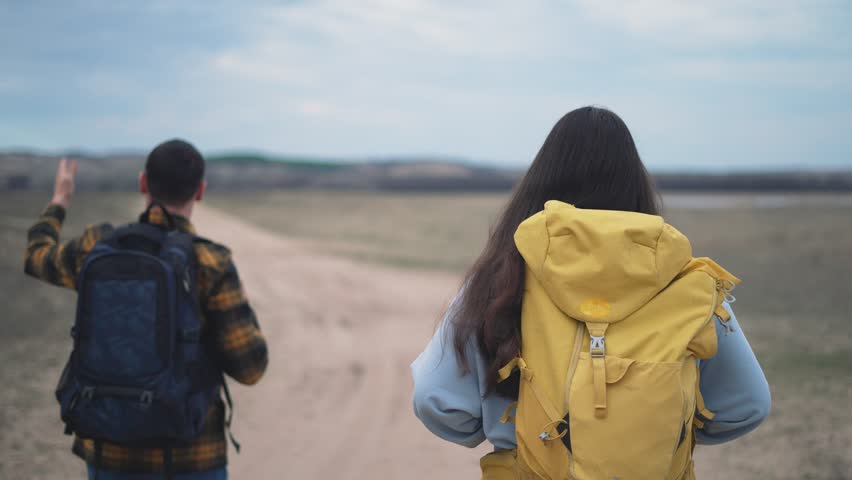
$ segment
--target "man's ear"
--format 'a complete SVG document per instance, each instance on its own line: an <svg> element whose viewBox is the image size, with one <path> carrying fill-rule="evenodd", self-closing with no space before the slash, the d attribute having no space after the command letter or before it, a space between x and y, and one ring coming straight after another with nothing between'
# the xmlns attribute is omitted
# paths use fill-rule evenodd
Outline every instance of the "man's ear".
<svg viewBox="0 0 852 480"><path fill-rule="evenodd" d="M202 180L195 194L194 199L197 203L198 202L202 201L206 192L207 184L206 180Z"/></svg>
<svg viewBox="0 0 852 480"><path fill-rule="evenodd" d="M146 173L143 171L138 174L138 183L139 193L146 195L150 194L149 193L147 177Z"/></svg>

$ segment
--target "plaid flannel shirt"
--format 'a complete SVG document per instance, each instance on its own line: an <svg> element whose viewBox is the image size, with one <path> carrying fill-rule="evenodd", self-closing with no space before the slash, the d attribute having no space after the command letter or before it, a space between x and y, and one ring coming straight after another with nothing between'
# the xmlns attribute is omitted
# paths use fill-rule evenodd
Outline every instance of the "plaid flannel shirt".
<svg viewBox="0 0 852 480"><path fill-rule="evenodd" d="M199 297L202 308L202 338L209 340L207 345L223 372L243 384L254 384L261 378L268 363L267 346L254 314L246 299L229 250L224 246L199 238L194 243L198 271L197 276ZM110 235L115 230L111 224L104 224L88 227L82 235L63 244L59 243L60 230L65 217L65 209L57 205L49 205L28 232L28 243L25 256L25 271L29 275L55 285L74 289L85 258L96 243ZM171 449L173 473L196 472L222 467L227 464L227 448L225 428L225 407L220 398L209 411L201 434L189 445L176 446ZM164 450L160 448L127 447L102 441L99 467L109 470L128 473L162 473L164 469ZM72 451L91 465L97 460L95 442L91 439L76 437ZM168 225L165 216L159 208L153 208L148 221L156 225ZM195 234L195 230L187 219L173 215L178 230Z"/></svg>

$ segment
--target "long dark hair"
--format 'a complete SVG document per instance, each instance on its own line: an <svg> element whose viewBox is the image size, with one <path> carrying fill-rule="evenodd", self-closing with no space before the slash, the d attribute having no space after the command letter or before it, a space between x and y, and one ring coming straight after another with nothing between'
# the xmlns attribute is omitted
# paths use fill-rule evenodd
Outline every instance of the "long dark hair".
<svg viewBox="0 0 852 480"><path fill-rule="evenodd" d="M466 275L462 292L450 311L450 320L453 324L453 344L462 369L468 372L470 365L466 347L474 338L488 366L487 389L509 397L517 396L517 382L497 383L497 371L521 350L521 305L524 288L525 263L514 244L513 236L520 223L542 209L547 200L559 200L581 208L630 211L659 215L660 201L651 179L640 158L631 134L623 121L615 113L603 108L587 106L567 113L554 126L527 172L515 189L513 195L493 228L485 249Z"/></svg>

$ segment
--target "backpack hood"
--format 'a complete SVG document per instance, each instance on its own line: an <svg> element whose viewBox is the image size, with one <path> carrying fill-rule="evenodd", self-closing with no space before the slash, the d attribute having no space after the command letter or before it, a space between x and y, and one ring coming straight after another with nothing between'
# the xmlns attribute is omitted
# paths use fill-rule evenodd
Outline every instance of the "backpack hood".
<svg viewBox="0 0 852 480"><path fill-rule="evenodd" d="M643 306L669 285L672 281L692 259L691 245L685 236L658 216L630 212L580 209L560 201L550 201L545 204L545 209L524 221L517 230L514 237L516 245L531 272L542 285L550 298L565 314L579 321L612 323L622 320Z"/></svg>

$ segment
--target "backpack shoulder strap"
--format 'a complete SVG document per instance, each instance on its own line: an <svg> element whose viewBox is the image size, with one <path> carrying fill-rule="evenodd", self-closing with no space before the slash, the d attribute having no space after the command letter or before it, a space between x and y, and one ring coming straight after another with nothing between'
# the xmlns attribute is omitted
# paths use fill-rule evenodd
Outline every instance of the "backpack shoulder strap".
<svg viewBox="0 0 852 480"><path fill-rule="evenodd" d="M193 234L173 230L166 233L164 239L160 256L164 259L170 262L176 271L180 272L188 268L192 268L195 263L195 251L193 245L195 237Z"/></svg>
<svg viewBox="0 0 852 480"><path fill-rule="evenodd" d="M177 272L182 272L181 277L186 283L185 288L194 297L193 301L198 302L198 294L195 279L196 256L194 247L194 243L213 244L215 243L203 237L188 233L172 230L166 236L160 256L170 263ZM239 453L241 446L235 437L231 428L234 410L232 399L227 382L223 374L218 372L219 381L227 410L225 425L228 437L236 452Z"/></svg>

